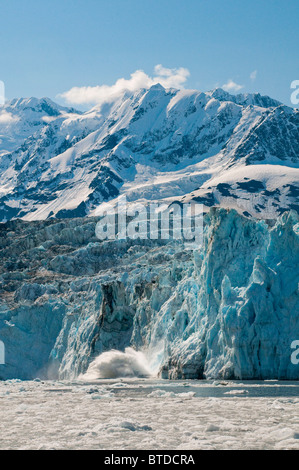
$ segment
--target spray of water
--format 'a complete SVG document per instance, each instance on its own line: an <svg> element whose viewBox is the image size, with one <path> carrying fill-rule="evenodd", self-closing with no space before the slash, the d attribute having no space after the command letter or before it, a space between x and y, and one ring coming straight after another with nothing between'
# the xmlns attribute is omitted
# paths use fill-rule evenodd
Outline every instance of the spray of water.
<svg viewBox="0 0 299 470"><path fill-rule="evenodd" d="M79 379L86 381L91 381L103 378L107 379L131 377L135 377L144 378L153 376L153 372L151 368L151 365L144 353L138 352L131 348L126 348L124 352L113 350L103 353L91 363L86 373L80 376Z"/></svg>

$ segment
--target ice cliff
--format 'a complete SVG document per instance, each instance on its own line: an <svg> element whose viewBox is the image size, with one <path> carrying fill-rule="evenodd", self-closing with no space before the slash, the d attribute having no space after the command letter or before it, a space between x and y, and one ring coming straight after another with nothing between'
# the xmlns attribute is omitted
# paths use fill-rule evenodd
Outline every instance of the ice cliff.
<svg viewBox="0 0 299 470"><path fill-rule="evenodd" d="M291 362L291 342L299 339L299 297L298 293L299 271L299 216L294 212L286 212L273 223L243 217L233 210L212 209L205 216L203 246L191 251L178 242L161 243L154 241L111 241L101 242L94 236L97 219L91 218L26 222L18 220L0 224L0 339L6 346L6 365L0 365L0 379L47 377L74 378L85 372L92 361L102 353L113 350L123 351L129 347L142 351L147 357L152 369L165 378L180 378L299 379L299 367Z"/></svg>

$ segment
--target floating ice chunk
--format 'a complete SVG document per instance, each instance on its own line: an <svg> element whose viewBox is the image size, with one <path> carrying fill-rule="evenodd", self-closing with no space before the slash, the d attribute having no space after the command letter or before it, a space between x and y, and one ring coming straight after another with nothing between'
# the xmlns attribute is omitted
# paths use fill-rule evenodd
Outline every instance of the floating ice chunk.
<svg viewBox="0 0 299 470"><path fill-rule="evenodd" d="M168 392L164 390L156 390L152 392L148 395L148 397L153 398L167 398L171 397L172 398L176 396L177 395L173 392Z"/></svg>
<svg viewBox="0 0 299 470"><path fill-rule="evenodd" d="M114 418L109 422L104 424L100 424L95 427L93 431L97 433L104 431L114 433L112 432L129 431L133 432L140 431L152 431L152 428L149 426L144 424L140 424L139 422L132 420L125 420L122 418Z"/></svg>
<svg viewBox="0 0 299 470"><path fill-rule="evenodd" d="M215 432L220 431L220 427L216 425L212 424L210 424L205 430L205 432Z"/></svg>
<svg viewBox="0 0 299 470"><path fill-rule="evenodd" d="M223 393L226 395L244 395L249 393L248 390L232 390L227 392Z"/></svg>
<svg viewBox="0 0 299 470"><path fill-rule="evenodd" d="M178 393L170 392L163 390L159 389L152 392L148 395L148 397L153 398L174 398L176 397L186 399L190 399L194 397L195 396L195 392L190 392Z"/></svg>

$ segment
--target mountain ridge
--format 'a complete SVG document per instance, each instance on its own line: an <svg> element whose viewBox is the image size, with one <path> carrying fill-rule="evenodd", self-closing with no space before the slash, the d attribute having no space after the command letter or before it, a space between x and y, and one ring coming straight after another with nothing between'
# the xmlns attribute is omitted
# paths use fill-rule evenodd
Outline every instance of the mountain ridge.
<svg viewBox="0 0 299 470"><path fill-rule="evenodd" d="M148 89L142 89L135 93L126 92L115 100L85 112L63 107L46 98L15 99L5 104L0 113L0 222L19 217L28 220L95 215L101 204L106 201L116 203L118 195L126 195L128 201L171 201L198 200L207 208L212 205L233 208L252 216L263 218L274 218L286 210L297 209L299 189L299 112L259 93L231 95L220 88L205 93L194 90L165 89L159 83Z"/></svg>

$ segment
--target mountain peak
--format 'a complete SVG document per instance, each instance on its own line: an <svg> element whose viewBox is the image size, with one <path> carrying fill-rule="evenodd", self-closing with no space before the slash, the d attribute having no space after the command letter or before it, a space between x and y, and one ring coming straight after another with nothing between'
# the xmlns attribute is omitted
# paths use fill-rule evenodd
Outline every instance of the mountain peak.
<svg viewBox="0 0 299 470"><path fill-rule="evenodd" d="M219 87L208 92L209 95L214 98L220 100L232 101L233 95L232 95L221 88Z"/></svg>
<svg viewBox="0 0 299 470"><path fill-rule="evenodd" d="M236 95L231 94L221 88L216 88L208 93L208 95L220 101L230 101L242 106L249 106L249 105L262 107L265 108L271 108L281 106L281 102L272 98L268 96L261 95L260 93L240 93Z"/></svg>
<svg viewBox="0 0 299 470"><path fill-rule="evenodd" d="M42 98L30 97L28 98L22 98L14 99L6 103L6 107L16 112L19 111L23 111L23 112L28 110L36 112L40 112L48 114L50 116L57 116L64 112L75 112L74 108L67 108L59 105L49 98L45 97Z"/></svg>
<svg viewBox="0 0 299 470"><path fill-rule="evenodd" d="M155 83L157 84L152 85L149 90L160 90L162 91L166 89L159 83Z"/></svg>

